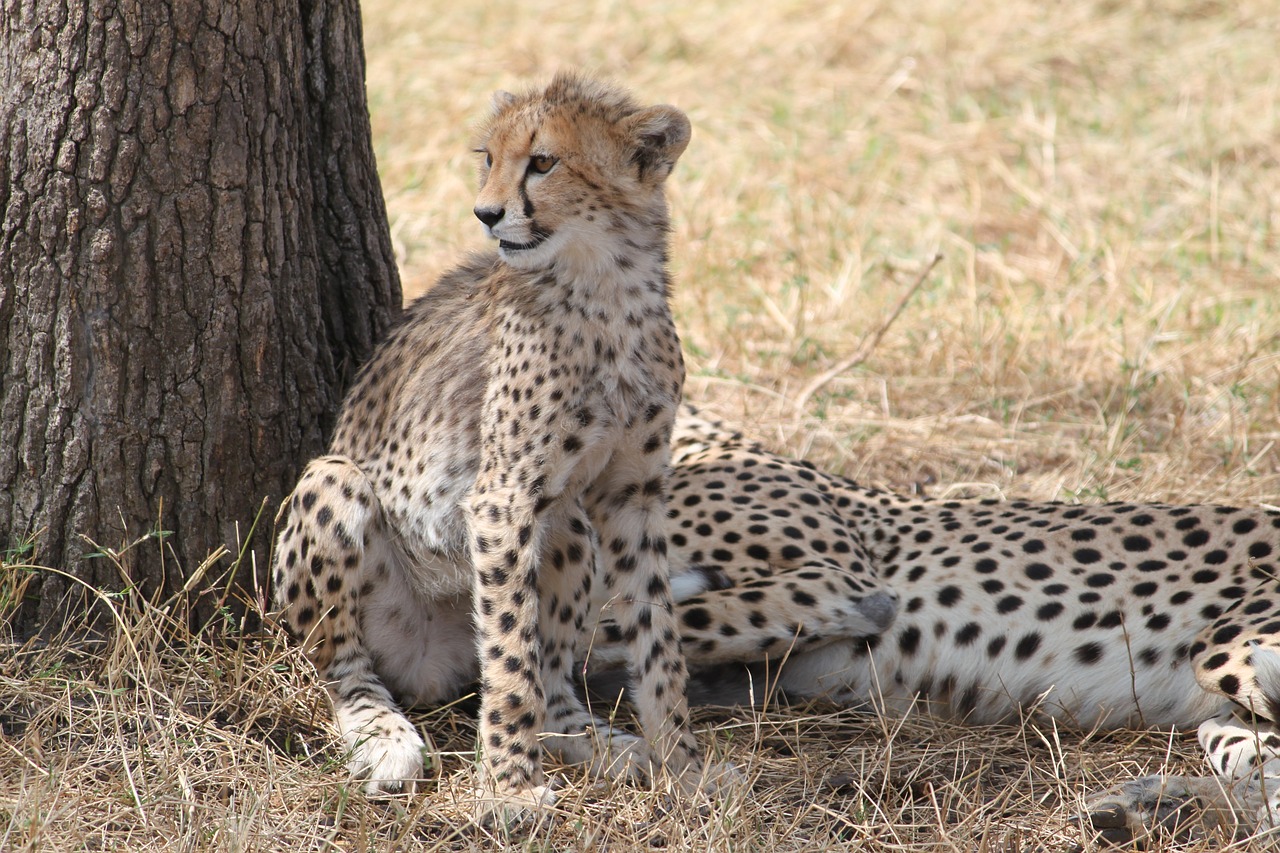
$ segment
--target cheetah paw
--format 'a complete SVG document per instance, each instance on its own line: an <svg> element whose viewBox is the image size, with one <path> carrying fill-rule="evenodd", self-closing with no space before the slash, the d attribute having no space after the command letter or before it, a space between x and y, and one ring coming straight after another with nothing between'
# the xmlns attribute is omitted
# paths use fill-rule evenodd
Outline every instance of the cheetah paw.
<svg viewBox="0 0 1280 853"><path fill-rule="evenodd" d="M641 738L606 727L592 727L589 731L589 739L593 744L593 755L589 762L589 770L594 777L641 783L649 778L651 755L648 743Z"/></svg>
<svg viewBox="0 0 1280 853"><path fill-rule="evenodd" d="M525 788L505 790L485 786L476 791L475 822L483 826L498 826L508 828L519 826L540 824L549 817L556 801L556 794L549 785L539 785Z"/></svg>
<svg viewBox="0 0 1280 853"><path fill-rule="evenodd" d="M1111 845L1143 847L1169 840L1187 840L1201 836L1216 829L1232 829L1231 807L1216 780L1170 776L1149 776L1130 781L1090 797L1084 814L1077 816L1078 821L1095 832L1101 841Z"/></svg>
<svg viewBox="0 0 1280 853"><path fill-rule="evenodd" d="M345 732L345 737L349 750L347 766L353 777L365 779L365 792L370 796L380 796L415 791L417 780L422 778L425 743L414 727L405 718L388 720L377 726L378 735L359 730Z"/></svg>
<svg viewBox="0 0 1280 853"><path fill-rule="evenodd" d="M716 762L697 767L689 766L679 777L679 783L682 790L689 794L699 793L722 799L733 795L746 787L746 776L731 762Z"/></svg>
<svg viewBox="0 0 1280 853"><path fill-rule="evenodd" d="M574 732L547 736L543 741L543 746L565 764L585 766L592 777L640 783L648 779L651 760L651 754L647 741L636 736L613 728L603 723L591 723Z"/></svg>

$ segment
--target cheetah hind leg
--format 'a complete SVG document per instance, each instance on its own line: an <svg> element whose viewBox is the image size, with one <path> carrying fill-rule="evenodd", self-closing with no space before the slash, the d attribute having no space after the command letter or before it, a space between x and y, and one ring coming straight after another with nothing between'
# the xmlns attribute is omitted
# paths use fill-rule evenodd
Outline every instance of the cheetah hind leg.
<svg viewBox="0 0 1280 853"><path fill-rule="evenodd" d="M285 527L276 550L275 593L286 626L303 644L331 696L337 726L347 749L346 763L354 778L364 778L367 793L374 796L413 788L422 774L424 742L376 673L359 618L359 591L370 574L377 573L382 583L394 582L376 498L363 472L345 456L329 456L316 459L307 466L290 501Z"/></svg>
<svg viewBox="0 0 1280 853"><path fill-rule="evenodd" d="M1227 838L1239 837L1280 826L1280 735L1242 722L1229 713L1202 722L1197 736L1216 775L1201 777L1154 775L1130 781L1090 797L1083 820L1107 842L1119 845L1158 845L1161 840L1171 838L1177 840L1215 835Z"/></svg>

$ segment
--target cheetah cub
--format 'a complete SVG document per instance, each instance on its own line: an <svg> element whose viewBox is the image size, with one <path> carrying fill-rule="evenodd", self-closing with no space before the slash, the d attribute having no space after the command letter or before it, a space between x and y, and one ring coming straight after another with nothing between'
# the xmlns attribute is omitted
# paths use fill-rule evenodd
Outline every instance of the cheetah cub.
<svg viewBox="0 0 1280 853"><path fill-rule="evenodd" d="M423 742L396 704L448 698L480 669L482 796L495 810L536 808L553 802L539 759L544 744L562 759L611 776L637 778L658 764L687 784L703 769L687 718L685 665L672 612L665 521L671 432L685 372L668 300L666 179L691 137L688 119L674 106L641 107L622 91L570 74L560 74L542 91L498 95L476 151L483 156L475 213L498 252L470 257L408 308L404 319L363 369L342 407L330 452L307 465L291 499L275 562L276 595L288 628L302 638L329 689L353 771L366 777L369 791L396 790L421 774ZM587 713L574 690L572 669L594 626L593 592L625 636L639 719L648 741L617 731Z"/></svg>

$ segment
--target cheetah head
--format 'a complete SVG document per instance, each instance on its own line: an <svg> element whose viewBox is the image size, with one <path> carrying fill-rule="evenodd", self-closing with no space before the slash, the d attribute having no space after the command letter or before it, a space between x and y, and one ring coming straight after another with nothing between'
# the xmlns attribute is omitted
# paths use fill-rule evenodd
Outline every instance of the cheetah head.
<svg viewBox="0 0 1280 853"><path fill-rule="evenodd" d="M664 105L642 108L623 91L562 72L546 88L518 95L502 92L495 94L493 115L481 132L477 152L484 156L480 169L480 190L474 210L489 236L498 240L500 258L516 269L538 269L567 259L602 265L614 263L613 254L625 244L631 222L649 229L665 223L666 213L663 184L690 139L690 122L678 108Z"/></svg>

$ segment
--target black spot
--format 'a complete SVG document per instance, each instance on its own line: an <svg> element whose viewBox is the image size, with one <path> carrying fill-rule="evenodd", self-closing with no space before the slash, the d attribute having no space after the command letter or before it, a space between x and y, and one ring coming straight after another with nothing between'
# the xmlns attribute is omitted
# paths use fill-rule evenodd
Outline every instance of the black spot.
<svg viewBox="0 0 1280 853"><path fill-rule="evenodd" d="M1037 633L1032 632L1022 637L1018 642L1015 648L1015 655L1018 660L1026 660L1033 656L1040 646L1041 642L1041 636Z"/></svg>
<svg viewBox="0 0 1280 853"><path fill-rule="evenodd" d="M1074 559L1079 563L1087 565L1099 562L1102 558L1101 553L1095 549L1081 548L1073 552Z"/></svg>
<svg viewBox="0 0 1280 853"><path fill-rule="evenodd" d="M1216 630L1212 636L1212 642L1216 645L1225 645L1229 643L1237 637L1243 632L1243 628L1237 625L1228 625Z"/></svg>
<svg viewBox="0 0 1280 853"><path fill-rule="evenodd" d="M1219 689L1225 694L1229 696L1234 696L1240 691L1240 682L1237 676L1230 674L1222 676L1218 683Z"/></svg>
<svg viewBox="0 0 1280 853"><path fill-rule="evenodd" d="M1086 664L1092 664L1097 662L1102 657L1104 649L1099 643L1094 642L1090 642L1077 647L1073 653L1075 658L1080 662Z"/></svg>
<svg viewBox="0 0 1280 853"><path fill-rule="evenodd" d="M1210 537L1208 531L1201 529L1197 529L1188 533L1182 540L1183 544L1189 547L1198 547L1203 545L1208 542Z"/></svg>
<svg viewBox="0 0 1280 853"><path fill-rule="evenodd" d="M711 617L706 609L699 607L693 607L684 611L682 615L682 621L688 626L696 630L704 630L711 625Z"/></svg>
<svg viewBox="0 0 1280 853"><path fill-rule="evenodd" d="M1053 569L1044 563L1032 563L1025 567L1024 573L1030 580L1037 581L1043 581L1053 576Z"/></svg>
<svg viewBox="0 0 1280 853"><path fill-rule="evenodd" d="M1241 535L1246 534L1254 530L1258 526L1258 522L1254 519L1250 518L1245 518L1237 521L1232 527L1233 532Z"/></svg>
<svg viewBox="0 0 1280 853"><path fill-rule="evenodd" d="M780 555L784 560L788 560L794 562L798 562L802 560L805 555L802 549L794 545L786 545L780 550Z"/></svg>
<svg viewBox="0 0 1280 853"><path fill-rule="evenodd" d="M795 590L792 594L792 598L793 602L801 606L808 607L812 607L817 603L815 598L810 594L802 590Z"/></svg>
<svg viewBox="0 0 1280 853"><path fill-rule="evenodd" d="M955 640L958 646L967 646L973 643L981 633L981 628L977 623L969 622L964 625L955 635Z"/></svg>
<svg viewBox="0 0 1280 853"><path fill-rule="evenodd" d="M951 607L962 598L962 591L957 587L953 585L949 585L940 590L937 597L938 603L945 607Z"/></svg>
<svg viewBox="0 0 1280 853"><path fill-rule="evenodd" d="M1037 619L1044 621L1049 621L1055 618L1063 612L1064 606L1059 602L1049 602L1038 608L1036 612Z"/></svg>
<svg viewBox="0 0 1280 853"><path fill-rule="evenodd" d="M1013 595L1009 595L1000 599L997 605L998 612L1002 614L1008 614L1016 611L1022 606L1023 601L1019 596Z"/></svg>
<svg viewBox="0 0 1280 853"><path fill-rule="evenodd" d="M1151 540L1144 536L1134 535L1123 538L1123 547L1128 551L1135 552L1144 552L1150 550L1152 546Z"/></svg>
<svg viewBox="0 0 1280 853"><path fill-rule="evenodd" d="M909 656L914 654L918 647L921 637L919 630L914 625L901 632L898 638L898 645L902 653Z"/></svg>

